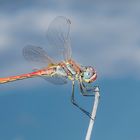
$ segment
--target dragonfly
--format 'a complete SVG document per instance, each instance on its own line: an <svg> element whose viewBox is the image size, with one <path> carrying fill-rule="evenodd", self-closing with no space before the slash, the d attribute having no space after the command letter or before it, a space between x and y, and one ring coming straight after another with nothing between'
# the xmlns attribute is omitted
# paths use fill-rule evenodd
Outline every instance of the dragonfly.
<svg viewBox="0 0 140 140"><path fill-rule="evenodd" d="M19 80L36 77L41 77L46 80L52 83L57 85L61 85L66 84L70 79L72 82L72 91L71 100L72 104L78 108L88 116L91 118L91 114L80 106L79 105L75 99L75 82L78 81L79 88L82 95L85 96L91 96L94 94L90 94L95 89L89 84L95 81L97 77L97 74L95 70L92 66L84 66L78 63L72 59L72 51L70 41L70 29L71 23L70 19L67 18L62 16L57 16L49 25L46 34L47 39L49 46L45 49L49 48L50 52L51 56L49 55L48 54L49 50L48 52L43 49L44 48L39 46L33 45L28 45L23 48L23 55L26 60L34 63L41 64L42 67L33 71L29 73L19 75L0 78L0 84L2 84Z"/></svg>

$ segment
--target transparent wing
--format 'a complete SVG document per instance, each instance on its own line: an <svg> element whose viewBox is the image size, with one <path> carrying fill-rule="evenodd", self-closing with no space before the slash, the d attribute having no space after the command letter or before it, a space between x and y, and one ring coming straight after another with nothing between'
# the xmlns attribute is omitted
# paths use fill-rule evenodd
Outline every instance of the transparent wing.
<svg viewBox="0 0 140 140"><path fill-rule="evenodd" d="M46 66L51 63L52 64L53 64L56 62L50 58L47 54L45 50L43 50L43 48L37 46L29 45L27 47L26 45L23 49L23 55L26 60L32 62L34 62L34 64L38 64L44 66Z"/></svg>
<svg viewBox="0 0 140 140"><path fill-rule="evenodd" d="M67 84L67 81L66 77L55 74L56 75L51 76L53 77L47 76L41 76L42 78L51 83L56 85L60 85Z"/></svg>
<svg viewBox="0 0 140 140"><path fill-rule="evenodd" d="M70 39L69 35L70 25L70 20L69 20L64 17L58 17L54 19L49 26L47 32L47 38L51 47L50 50L48 45L47 52L42 48L37 46L29 45L23 48L23 55L25 59L31 62L32 62L46 66L51 63L51 64L55 64L57 60L57 62L61 60L67 60L71 58L71 54ZM66 77L55 74L56 75L50 76L40 76L44 79L54 84L61 85L68 83ZM48 52L52 53L48 56L48 53ZM49 56L53 56L51 59ZM55 61L52 59L53 58L55 58ZM60 59L57 58L59 57Z"/></svg>
<svg viewBox="0 0 140 140"><path fill-rule="evenodd" d="M70 24L71 24L70 20L62 16L58 16L60 17L56 17L50 24L47 31L47 39L51 47L50 49L51 55L49 56L54 56L52 57L56 59L55 60L59 61L63 60L67 60L71 58L71 53L70 38L69 34L70 30Z"/></svg>

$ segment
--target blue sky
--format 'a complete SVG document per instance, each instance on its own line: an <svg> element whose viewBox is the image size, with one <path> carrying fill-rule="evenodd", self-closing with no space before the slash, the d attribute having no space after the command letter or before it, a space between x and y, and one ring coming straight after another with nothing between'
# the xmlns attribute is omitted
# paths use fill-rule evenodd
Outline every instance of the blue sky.
<svg viewBox="0 0 140 140"><path fill-rule="evenodd" d="M89 0L85 1L51 0L46 1L44 0L17 1L19 0L0 0L0 77L14 75L32 71L32 68L29 63L25 61L22 55L22 50L25 45L30 44L34 44L47 47L45 35L49 23L57 16L61 15L70 18L72 23L71 28L71 43L73 54L73 58L83 65L92 65L97 70L98 78L94 85L100 85L101 93L101 98L94 129L92 139L101 140L116 140L120 139L135 140L140 140L140 126L139 124L140 112L139 108L140 104L139 100L140 96L139 92L140 90L139 83L140 85L140 33L140 2L137 0L124 0L120 1L110 0L102 1L104 0L94 1ZM66 140L84 140L88 125L89 119L74 107L70 104L71 89L71 85L70 81L67 85L61 86L53 85L39 78L31 79L0 85L0 139L5 140L46 140L48 139L53 140L57 139ZM93 99L82 97L79 93L78 84L76 87L76 98L80 104L89 110L91 110Z"/></svg>

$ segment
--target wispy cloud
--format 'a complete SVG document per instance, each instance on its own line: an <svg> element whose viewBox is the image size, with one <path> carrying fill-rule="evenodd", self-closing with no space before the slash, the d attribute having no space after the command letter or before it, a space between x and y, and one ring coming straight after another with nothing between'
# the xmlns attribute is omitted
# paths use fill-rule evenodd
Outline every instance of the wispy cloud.
<svg viewBox="0 0 140 140"><path fill-rule="evenodd" d="M45 32L49 24L53 18L59 15L63 15L68 17L72 20L71 33L73 54L76 59L82 63L86 64L87 63L95 66L99 72L102 77L113 77L133 75L137 75L140 68L140 58L139 54L140 50L139 46L140 44L140 30L139 25L140 21L138 18L140 12L138 2L132 4L131 2L127 3L123 2L122 5L126 5L125 7L111 3L108 3L105 5L96 2L95 5L100 5L100 8L96 8L91 11L93 15L84 16L79 13L73 12L69 10L65 14L64 11L59 12L47 10L43 8L39 9L33 8L20 10L20 11L14 14L10 15L1 15L0 30L0 50L1 50L0 54L4 52L6 56L7 51L3 51L8 49L10 50L21 51L25 44L32 43L39 45L45 45ZM19 59L17 61L16 55L15 58L11 58L16 62L14 67L16 72L16 66L21 63ZM23 64L25 70L27 66ZM18 66L17 70L18 72L20 69ZM71 6L73 5L71 2ZM21 52L17 52L21 54ZM25 60L21 60L22 62ZM8 71L5 72L8 73Z"/></svg>
<svg viewBox="0 0 140 140"><path fill-rule="evenodd" d="M23 136L19 135L15 136L12 140L25 140Z"/></svg>

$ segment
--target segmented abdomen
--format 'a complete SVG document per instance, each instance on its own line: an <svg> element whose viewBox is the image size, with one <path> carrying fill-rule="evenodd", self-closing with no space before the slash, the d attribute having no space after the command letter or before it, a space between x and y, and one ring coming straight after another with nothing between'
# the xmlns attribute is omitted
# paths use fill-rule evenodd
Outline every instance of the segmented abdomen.
<svg viewBox="0 0 140 140"><path fill-rule="evenodd" d="M23 79L37 77L43 75L50 75L54 72L54 68L45 68L47 69L39 70L38 70L34 72L20 75L7 77L3 78L0 78L0 84L1 84L14 81L18 80L22 80Z"/></svg>

